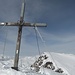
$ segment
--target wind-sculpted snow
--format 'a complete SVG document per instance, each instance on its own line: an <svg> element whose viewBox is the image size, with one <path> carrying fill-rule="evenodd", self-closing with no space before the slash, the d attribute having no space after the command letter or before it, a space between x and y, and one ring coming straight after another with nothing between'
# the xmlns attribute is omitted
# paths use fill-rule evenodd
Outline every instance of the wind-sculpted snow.
<svg viewBox="0 0 75 75"><path fill-rule="evenodd" d="M55 66L55 70L50 70L52 69L43 68L41 65L39 72L34 71L36 70L31 70L31 67L30 66L37 60L39 56L31 57L20 57L19 64L19 71L17 71L10 68L14 65L13 64L14 59L12 58L5 57L5 59L2 59L0 56L0 75L75 75L75 55L69 54L65 54L55 53L51 53L51 54L46 52L41 55L45 54L49 57L46 61L45 60L43 64L47 62L48 61L52 61L54 66ZM55 71L57 68L60 68L65 72L61 73L55 72Z"/></svg>

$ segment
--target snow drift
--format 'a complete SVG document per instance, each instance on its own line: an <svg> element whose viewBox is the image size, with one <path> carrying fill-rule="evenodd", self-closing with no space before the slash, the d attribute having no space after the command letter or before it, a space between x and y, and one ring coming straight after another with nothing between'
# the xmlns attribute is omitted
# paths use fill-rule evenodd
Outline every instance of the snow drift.
<svg viewBox="0 0 75 75"><path fill-rule="evenodd" d="M42 64L43 65L47 62L49 61L53 63L54 68L55 67L52 71L52 69L44 68L41 66L40 65L40 69L37 73L35 70L30 70L33 68L29 67L33 64L34 64L34 62L38 60L39 56L31 57L20 57L19 64L19 70L21 71L16 71L10 68L14 65L13 64L14 59L12 58L5 57L3 60L0 55L0 75L75 75L75 55L69 54L65 54L55 53L51 53L45 52L41 55L45 55L44 54L49 58L45 60L44 61ZM57 68L61 68L63 71L63 73L61 73L55 72L55 70L59 69ZM50 67L49 65L48 67Z"/></svg>

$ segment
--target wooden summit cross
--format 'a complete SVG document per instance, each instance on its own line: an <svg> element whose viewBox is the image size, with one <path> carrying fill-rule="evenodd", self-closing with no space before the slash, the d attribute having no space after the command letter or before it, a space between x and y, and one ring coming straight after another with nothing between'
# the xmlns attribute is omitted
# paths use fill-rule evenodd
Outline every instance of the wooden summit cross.
<svg viewBox="0 0 75 75"><path fill-rule="evenodd" d="M18 26L19 27L18 30L18 35L16 47L15 56L14 63L14 67L12 67L13 69L18 70L18 66L19 56L20 49L21 37L22 31L22 27L25 26L36 27L34 26L39 27L45 27L47 25L43 23L26 23L25 24L24 19L25 5L25 0L23 0L22 5L21 13L19 22L0 22L0 26L4 26L2 25L9 26Z"/></svg>

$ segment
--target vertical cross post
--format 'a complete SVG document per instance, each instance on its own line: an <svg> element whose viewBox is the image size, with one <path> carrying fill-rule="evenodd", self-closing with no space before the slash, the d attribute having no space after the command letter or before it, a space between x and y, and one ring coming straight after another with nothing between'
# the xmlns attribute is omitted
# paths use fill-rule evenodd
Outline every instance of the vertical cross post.
<svg viewBox="0 0 75 75"><path fill-rule="evenodd" d="M18 34L16 47L15 58L14 63L14 67L12 67L13 69L18 70L18 64L19 58L20 48L21 40L22 30L22 26L24 18L25 6L25 4L24 0L23 0L22 5L21 13L20 18L20 25L18 30Z"/></svg>
<svg viewBox="0 0 75 75"><path fill-rule="evenodd" d="M18 66L19 58L20 48L21 40L22 30L22 26L19 26L18 32L18 36L17 41L15 54L14 65L14 67L12 67L13 69L18 70Z"/></svg>

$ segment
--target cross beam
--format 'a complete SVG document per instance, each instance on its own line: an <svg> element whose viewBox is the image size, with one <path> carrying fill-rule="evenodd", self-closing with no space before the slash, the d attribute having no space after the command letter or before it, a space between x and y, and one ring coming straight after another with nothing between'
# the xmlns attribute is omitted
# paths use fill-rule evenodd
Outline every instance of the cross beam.
<svg viewBox="0 0 75 75"><path fill-rule="evenodd" d="M22 28L23 26L36 27L34 26L39 27L44 27L48 26L44 23L25 23L24 20L25 6L25 0L23 0L22 5L21 13L20 17L20 21L18 22L2 22L1 21L0 26L6 25L4 26L18 26L19 27L18 30L18 34L16 47L15 56L14 63L14 67L12 67L13 69L18 70L18 64L19 60L20 46L21 42Z"/></svg>
<svg viewBox="0 0 75 75"><path fill-rule="evenodd" d="M4 26L2 25L9 26L21 26L19 25L24 26L25 26L36 27L34 26L39 27L44 27L48 26L44 23L27 23L23 22L22 24L19 22L0 22L0 26Z"/></svg>

